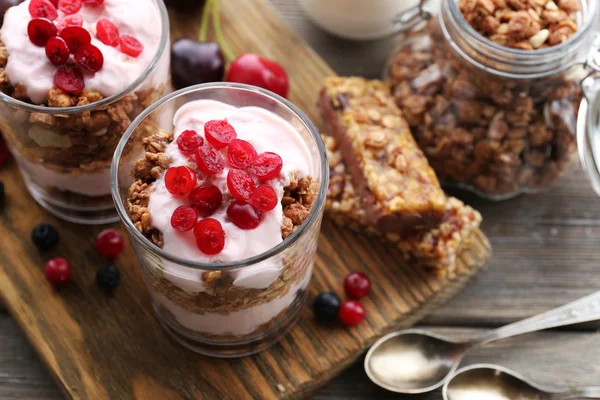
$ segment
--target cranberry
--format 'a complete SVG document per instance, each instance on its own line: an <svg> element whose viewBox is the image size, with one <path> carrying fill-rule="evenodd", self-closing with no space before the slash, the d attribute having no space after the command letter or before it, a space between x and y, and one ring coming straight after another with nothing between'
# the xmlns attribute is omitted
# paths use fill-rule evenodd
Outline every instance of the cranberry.
<svg viewBox="0 0 600 400"><path fill-rule="evenodd" d="M171 50L171 58L172 80L175 87L180 89L186 87L198 84L210 82L222 81L225 69L225 59L218 44L214 42L200 42L186 38L175 41L172 45Z"/></svg>
<svg viewBox="0 0 600 400"><path fill-rule="evenodd" d="M257 156L257 153L253 146L248 142L243 140L238 139L234 139L228 146L228 155L227 155L229 163L232 167L243 169L250 167L254 162Z"/></svg>
<svg viewBox="0 0 600 400"><path fill-rule="evenodd" d="M70 56L69 48L63 38L57 37L52 37L46 44L45 50L47 58L49 59L51 63L58 66L65 64L68 60Z"/></svg>
<svg viewBox="0 0 600 400"><path fill-rule="evenodd" d="M28 8L29 12L33 18L43 18L48 19L53 21L58 18L58 13L55 6L48 0L32 0L30 3Z"/></svg>
<svg viewBox="0 0 600 400"><path fill-rule="evenodd" d="M192 208L188 206L179 206L173 213L171 219L171 225L176 231L183 232L187 232L191 230L195 227L197 220L197 215L196 211Z"/></svg>
<svg viewBox="0 0 600 400"><path fill-rule="evenodd" d="M213 146L217 149L223 149L237 137L237 134L233 126L228 123L226 119L222 120L213 120L209 121L204 125L204 129L206 140Z"/></svg>
<svg viewBox="0 0 600 400"><path fill-rule="evenodd" d="M110 21L107 19L102 19L97 22L96 28L96 35L99 40L108 46L117 47L120 42L120 36L118 28Z"/></svg>
<svg viewBox="0 0 600 400"><path fill-rule="evenodd" d="M120 37L121 51L126 54L132 57L138 57L142 52L144 48L143 44L138 40L131 36L125 35Z"/></svg>
<svg viewBox="0 0 600 400"><path fill-rule="evenodd" d="M88 6L96 6L100 5L104 3L104 0L83 0L84 4Z"/></svg>
<svg viewBox="0 0 600 400"><path fill-rule="evenodd" d="M60 36L65 40L72 54L75 54L80 47L87 44L91 44L91 37L88 31L81 27L74 26L70 26L65 28L60 32Z"/></svg>
<svg viewBox="0 0 600 400"><path fill-rule="evenodd" d="M363 306L358 301L354 300L350 300L342 303L338 312L338 316L342 323L348 326L353 326L357 325L363 321L365 317L365 310Z"/></svg>
<svg viewBox="0 0 600 400"><path fill-rule="evenodd" d="M57 31L56 27L53 22L47 19L41 18L35 18L30 21L28 25L27 31L30 41L35 45L41 47L45 46L49 40L57 35Z"/></svg>
<svg viewBox="0 0 600 400"><path fill-rule="evenodd" d="M220 222L218 220L211 218L207 218L198 222L194 228L194 234L196 238L197 245L201 252L210 255L214 255L219 253L223 250L225 243L225 233Z"/></svg>
<svg viewBox="0 0 600 400"><path fill-rule="evenodd" d="M225 162L221 154L213 147L207 144L199 147L195 157L198 168L204 173L210 175L214 175L224 170Z"/></svg>
<svg viewBox="0 0 600 400"><path fill-rule="evenodd" d="M344 289L347 295L352 298L357 299L364 297L368 294L370 289L371 283L367 275L361 272L353 272L346 277L344 281Z"/></svg>
<svg viewBox="0 0 600 400"><path fill-rule="evenodd" d="M59 33L63 29L69 26L80 27L84 26L83 25L83 18L82 16L78 14L73 14L75 15L69 15L64 17L58 24L58 29Z"/></svg>
<svg viewBox="0 0 600 400"><path fill-rule="evenodd" d="M275 61L259 57L258 55L249 53L240 56L232 62L226 76L226 81L244 83L264 88L284 97L288 97L289 83L288 77L284 69Z"/></svg>
<svg viewBox="0 0 600 400"><path fill-rule="evenodd" d="M227 214L232 223L241 229L246 230L250 230L254 229L259 225L260 221L260 212L250 205L242 201L236 200L230 204L227 210Z"/></svg>
<svg viewBox="0 0 600 400"><path fill-rule="evenodd" d="M194 189L187 197L191 205L201 217L207 218L211 215L221 206L223 199L222 193L218 187L213 184L205 184Z"/></svg>
<svg viewBox="0 0 600 400"><path fill-rule="evenodd" d="M265 152L258 155L253 165L250 169L259 179L265 180L269 180L277 178L282 170L283 162L281 158L278 154L270 152Z"/></svg>
<svg viewBox="0 0 600 400"><path fill-rule="evenodd" d="M54 285L61 286L68 284L70 282L72 273L70 265L68 261L63 258L53 258L46 263L44 267L44 274L47 280Z"/></svg>
<svg viewBox="0 0 600 400"><path fill-rule="evenodd" d="M196 131L192 130L185 130L178 136L177 140L177 144L180 151L184 154L189 155L193 155L197 152L198 148L204 144L204 140Z"/></svg>
<svg viewBox="0 0 600 400"><path fill-rule="evenodd" d="M108 258L112 258L116 257L123 251L124 245L124 241L122 235L117 231L113 229L106 229L99 234L96 239L96 248L98 252L103 256Z"/></svg>
<svg viewBox="0 0 600 400"><path fill-rule="evenodd" d="M84 78L82 72L76 67L67 66L61 68L57 70L54 76L54 82L55 86L61 90L66 93L70 93L75 94L82 92L85 86Z"/></svg>
<svg viewBox="0 0 600 400"><path fill-rule="evenodd" d="M183 196L187 195L195 188L197 181L196 173L191 168L184 166L180 166L176 167L172 167L168 169L165 175L165 185L170 194Z"/></svg>
<svg viewBox="0 0 600 400"><path fill-rule="evenodd" d="M260 211L266 212L271 210L275 208L278 202L278 197L273 187L268 184L262 184L256 188L253 192L250 197L250 202L254 207Z"/></svg>
<svg viewBox="0 0 600 400"><path fill-rule="evenodd" d="M80 47L75 53L74 57L77 63L86 69L91 72L96 72L100 70L103 66L104 62L104 58L102 52L95 46L91 44L87 44Z"/></svg>
<svg viewBox="0 0 600 400"><path fill-rule="evenodd" d="M68 15L74 14L76 13L81 9L82 5L82 0L59 0L58 3L58 9Z"/></svg>
<svg viewBox="0 0 600 400"><path fill-rule="evenodd" d="M238 169L230 169L228 173L227 180L227 184L228 188L231 193L236 199L244 201L248 201L251 195L255 189L255 184L253 180L248 173L242 170Z"/></svg>

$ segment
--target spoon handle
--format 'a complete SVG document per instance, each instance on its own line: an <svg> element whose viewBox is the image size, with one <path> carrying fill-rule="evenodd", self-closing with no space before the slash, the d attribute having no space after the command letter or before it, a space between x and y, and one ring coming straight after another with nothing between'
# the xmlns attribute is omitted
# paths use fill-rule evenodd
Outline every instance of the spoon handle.
<svg viewBox="0 0 600 400"><path fill-rule="evenodd" d="M600 399L600 387L590 387L586 388L582 387L583 388L574 389L567 392L555 394L552 398L552 400L559 400L582 399Z"/></svg>
<svg viewBox="0 0 600 400"><path fill-rule="evenodd" d="M600 319L600 292L595 293L555 309L538 315L488 332L469 342L469 344L475 347L481 346L498 340L536 331L592 321Z"/></svg>

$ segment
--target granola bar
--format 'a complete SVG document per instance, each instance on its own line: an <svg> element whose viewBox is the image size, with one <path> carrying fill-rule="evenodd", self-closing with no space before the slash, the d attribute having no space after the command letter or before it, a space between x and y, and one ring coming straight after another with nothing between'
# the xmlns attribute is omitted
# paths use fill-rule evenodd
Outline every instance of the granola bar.
<svg viewBox="0 0 600 400"><path fill-rule="evenodd" d="M405 261L415 266L442 269L455 270L457 256L463 247L468 245L471 234L481 223L481 215L475 210L465 205L458 199L451 197L447 200L443 219L439 225L431 229L401 234L383 233L367 222L366 215L345 165L335 139L328 136L322 136L327 148L330 165L330 184L326 204L326 213L336 223L341 226L348 227L356 231L378 237L396 246L404 256Z"/></svg>
<svg viewBox="0 0 600 400"><path fill-rule="evenodd" d="M406 122L385 85L380 81L371 81L354 77L349 78L331 77L326 80L320 99L321 110L331 135L337 139L359 197L368 222L384 232L394 232L415 230L436 226L443 218L446 199L435 174L421 151L417 146Z"/></svg>

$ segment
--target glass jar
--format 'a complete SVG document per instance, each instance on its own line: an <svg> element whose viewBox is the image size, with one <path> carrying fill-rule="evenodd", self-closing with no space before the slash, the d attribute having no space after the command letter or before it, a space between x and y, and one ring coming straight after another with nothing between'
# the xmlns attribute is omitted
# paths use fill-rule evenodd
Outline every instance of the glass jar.
<svg viewBox="0 0 600 400"><path fill-rule="evenodd" d="M160 17L161 25L155 28L160 37L157 51L139 77L113 95L104 98L99 92L91 91L73 97L61 92L49 96L45 104L39 105L24 101L24 96L8 95L0 91L0 128L17 162L28 190L39 204L58 217L72 222L84 224L101 224L117 221L118 217L110 192L110 166L117 144L131 122L139 113L163 96L169 89L170 72L169 25L167 10L162 0L148 0L148 7L156 7L156 12ZM60 104L78 104L75 106L61 106Z"/></svg>
<svg viewBox="0 0 600 400"><path fill-rule="evenodd" d="M277 342L295 322L305 304L314 261L328 184L329 172L324 145L315 127L303 113L288 101L268 91L247 85L226 83L196 85L170 94L143 112L131 125L117 147L111 171L112 193L118 211L140 263L142 274L152 298L156 316L169 335L185 346L199 353L221 357L235 357L255 353ZM146 231L140 227L144 217L136 218L137 199L150 198L145 195L137 195L136 187L150 187L148 181L141 184L131 167L131 159L148 159L143 139L158 133L169 135L175 131L173 113L188 102L205 99L216 100L235 107L253 106L265 109L285 120L299 133L312 157L310 172L318 190L306 219L293 233L276 246L259 255L239 261L223 263L202 263L165 251L161 244L162 233L153 227ZM159 147L165 148L165 144L155 147L152 143L152 158L161 158L153 151Z"/></svg>
<svg viewBox="0 0 600 400"><path fill-rule="evenodd" d="M590 51L598 14L597 0L584 0L578 15L578 31L568 41L555 46L530 50L516 49L500 45L486 38L471 27L462 15L457 0L444 0L437 16L400 35L396 49L390 57L385 73L393 94L411 127L414 137L444 184L468 189L486 198L497 200L509 198L524 192L533 192L550 187L564 176L576 157L575 133L578 109L582 96L580 85L586 74L583 64Z"/></svg>

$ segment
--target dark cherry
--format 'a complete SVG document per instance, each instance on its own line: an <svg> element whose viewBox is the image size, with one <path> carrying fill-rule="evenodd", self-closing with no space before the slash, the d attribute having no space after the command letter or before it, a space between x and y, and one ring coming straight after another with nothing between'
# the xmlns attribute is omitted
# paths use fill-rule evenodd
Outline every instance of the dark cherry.
<svg viewBox="0 0 600 400"><path fill-rule="evenodd" d="M0 27L2 26L4 17L5 14L8 9L19 4L23 2L25 0L1 0L0 3Z"/></svg>
<svg viewBox="0 0 600 400"><path fill-rule="evenodd" d="M170 7L178 11L182 12L186 12L195 11L201 9L205 5L205 0L165 0L165 4Z"/></svg>
<svg viewBox="0 0 600 400"><path fill-rule="evenodd" d="M171 54L172 80L175 87L182 88L202 83L222 81L225 69L225 59L218 44L213 42L200 42L187 38L183 38L174 42L171 48Z"/></svg>

